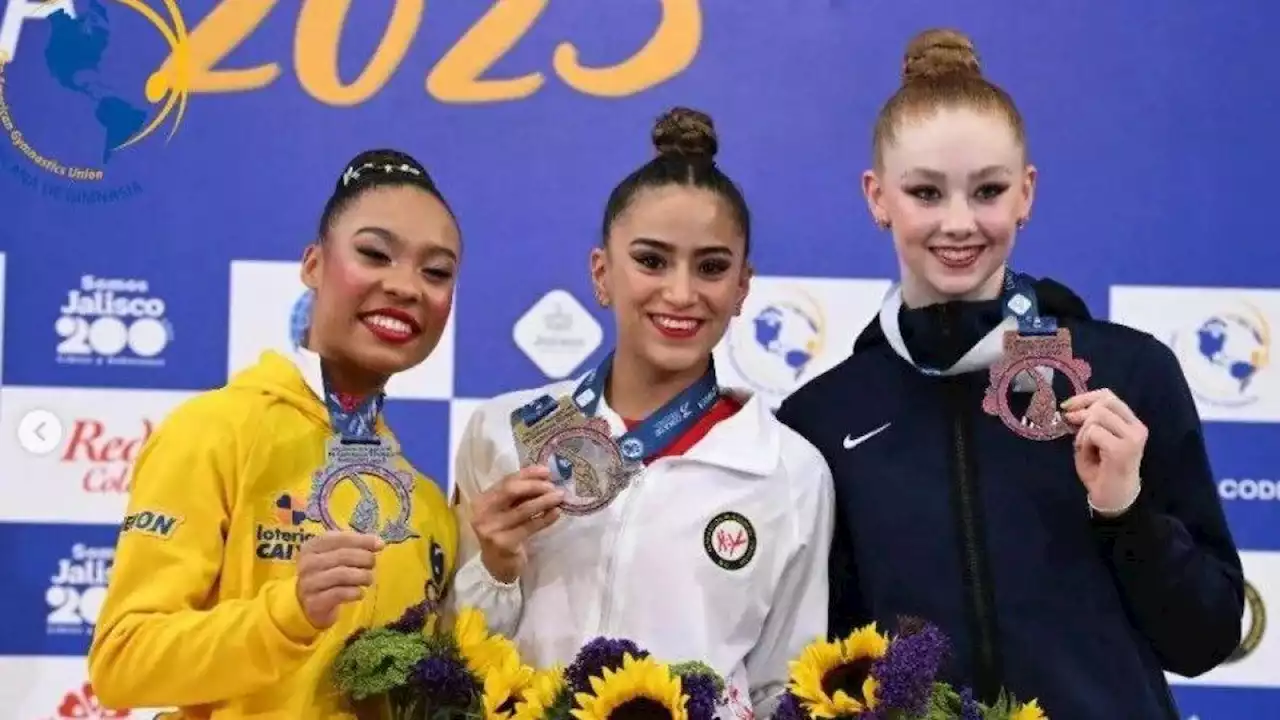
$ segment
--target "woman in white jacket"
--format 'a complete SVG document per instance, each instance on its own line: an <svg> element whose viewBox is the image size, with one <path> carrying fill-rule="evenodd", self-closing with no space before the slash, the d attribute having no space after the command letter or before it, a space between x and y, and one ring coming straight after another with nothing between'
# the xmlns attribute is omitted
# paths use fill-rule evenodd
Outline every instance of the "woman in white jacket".
<svg viewBox="0 0 1280 720"><path fill-rule="evenodd" d="M527 661L541 667L569 663L583 644L598 635L632 640L664 661L705 661L728 680L721 715L739 718L769 715L786 681L788 663L810 642L827 634L827 563L833 510L830 469L813 446L777 421L764 401L717 385L711 354L749 290L749 213L740 190L713 162L718 143L709 116L679 107L658 120L652 135L659 154L616 187L606 205L602 244L591 253L592 278L599 303L614 308L618 345L601 366L580 378L499 396L476 410L459 445L453 493L462 537L454 593L457 604L482 608L494 630L513 637Z"/></svg>

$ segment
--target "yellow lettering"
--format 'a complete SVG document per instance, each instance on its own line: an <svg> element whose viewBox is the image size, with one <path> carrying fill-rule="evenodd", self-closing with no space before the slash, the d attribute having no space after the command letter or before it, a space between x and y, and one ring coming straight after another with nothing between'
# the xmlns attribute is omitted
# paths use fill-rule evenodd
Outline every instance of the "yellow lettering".
<svg viewBox="0 0 1280 720"><path fill-rule="evenodd" d="M279 63L269 63L246 69L214 69L217 65L250 36L274 8L279 0L222 0L188 35L183 47L171 49L170 55L148 79L145 89L147 100L155 104L172 90L182 93L219 93L240 92L262 88L273 82L280 74Z"/></svg>
<svg viewBox="0 0 1280 720"><path fill-rule="evenodd" d="M580 65L578 48L567 42L558 45L553 56L553 66L559 75L567 84L583 93L600 97L622 97L648 89L674 77L689 67L700 49L702 20L699 0L661 0L662 18L658 28L645 45L632 57L612 67L590 68Z"/></svg>
<svg viewBox="0 0 1280 720"><path fill-rule="evenodd" d="M352 106L363 102L383 88L404 57L421 23L425 0L397 0L385 35L364 70L352 84L344 85L338 74L338 54L342 30L353 0L309 0L303 6L296 30L295 47L295 64L300 84L315 99L333 106Z"/></svg>
<svg viewBox="0 0 1280 720"><path fill-rule="evenodd" d="M544 81L542 73L536 72L509 79L483 79L482 75L491 69L528 31L547 6L549 0L497 0L491 7L440 60L427 77L426 86L428 92L440 101L452 103L480 103L515 100L529 97L541 87Z"/></svg>

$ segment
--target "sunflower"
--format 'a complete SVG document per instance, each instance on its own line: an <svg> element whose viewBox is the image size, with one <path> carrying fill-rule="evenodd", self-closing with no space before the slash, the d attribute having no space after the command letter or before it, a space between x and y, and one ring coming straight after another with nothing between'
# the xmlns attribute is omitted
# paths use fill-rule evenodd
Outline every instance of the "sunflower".
<svg viewBox="0 0 1280 720"><path fill-rule="evenodd" d="M509 720L520 697L533 680L534 672L532 668L521 663L515 655L503 656L498 665L491 666L483 678L482 706L484 720Z"/></svg>
<svg viewBox="0 0 1280 720"><path fill-rule="evenodd" d="M510 640L500 635L489 635L484 615L481 611L469 608L459 613L455 623L454 634L459 650L466 662L468 668L480 678L485 678L492 668L499 667L512 663L519 665L518 650Z"/></svg>
<svg viewBox="0 0 1280 720"><path fill-rule="evenodd" d="M790 663L790 689L815 718L829 718L860 713L876 707L877 682L870 674L873 663L886 655L889 645L888 637L877 632L875 622L857 630L842 641L830 642L818 640L806 647L800 658Z"/></svg>
<svg viewBox="0 0 1280 720"><path fill-rule="evenodd" d="M1029 703L1017 707L1011 714L1009 720L1047 720L1047 717L1039 706L1037 701L1034 700Z"/></svg>
<svg viewBox="0 0 1280 720"><path fill-rule="evenodd" d="M638 660L627 653L620 670L605 669L602 677L592 677L590 681L592 692L576 694L577 707L571 714L579 720L619 720L623 718L642 718L659 717L674 720L687 720L686 704L687 698L682 694L681 679L666 666L648 657Z"/></svg>
<svg viewBox="0 0 1280 720"><path fill-rule="evenodd" d="M567 685L562 668L557 666L547 670L535 671L532 678L525 688L515 708L513 720L542 720L556 703Z"/></svg>

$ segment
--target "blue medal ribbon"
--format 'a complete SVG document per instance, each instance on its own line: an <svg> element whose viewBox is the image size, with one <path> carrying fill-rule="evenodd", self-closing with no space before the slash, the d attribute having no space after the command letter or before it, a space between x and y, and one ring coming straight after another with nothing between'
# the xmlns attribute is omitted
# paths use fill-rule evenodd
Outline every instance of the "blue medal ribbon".
<svg viewBox="0 0 1280 720"><path fill-rule="evenodd" d="M1003 315L1006 319L1011 317L1016 320L1018 334L1025 336L1053 335L1059 329L1055 318L1039 314L1038 299L1030 276L1006 268L1003 280L1001 303ZM945 371L917 364L917 369L924 374L932 376L942 376Z"/></svg>
<svg viewBox="0 0 1280 720"><path fill-rule="evenodd" d="M334 390L327 371L322 366L322 379L324 387L326 405L332 430L346 444L377 444L381 442L376 433L376 422L384 403L384 394L380 392L372 393L353 406L343 402L342 397Z"/></svg>
<svg viewBox="0 0 1280 720"><path fill-rule="evenodd" d="M1051 335L1057 332L1058 326L1055 318L1039 315L1038 302L1032 280L1029 276L1006 269L1003 282L1002 305L1004 316L1016 318L1019 335Z"/></svg>
<svg viewBox="0 0 1280 720"><path fill-rule="evenodd" d="M633 463L643 462L659 455L688 430L699 422L714 405L720 395L713 361L705 374L634 428L615 439L623 459ZM613 357L612 352L600 365L584 377L572 395L574 403L585 416L593 418L603 397L605 381L611 368ZM553 411L558 403L548 395L539 398L519 410L521 420L530 427Z"/></svg>

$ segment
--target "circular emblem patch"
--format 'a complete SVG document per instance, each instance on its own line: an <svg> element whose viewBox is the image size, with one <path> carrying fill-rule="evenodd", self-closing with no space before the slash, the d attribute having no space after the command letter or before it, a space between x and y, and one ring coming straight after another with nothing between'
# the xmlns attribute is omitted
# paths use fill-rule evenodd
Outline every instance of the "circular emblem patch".
<svg viewBox="0 0 1280 720"><path fill-rule="evenodd" d="M737 512L727 511L714 516L707 525L703 537L704 549L715 564L726 570L739 570L748 565L756 552L757 540L753 526L745 516Z"/></svg>

